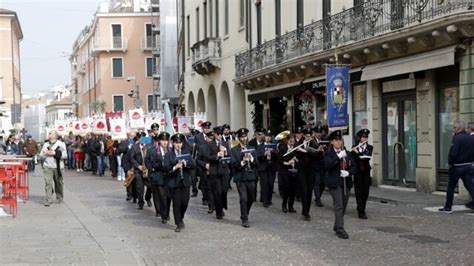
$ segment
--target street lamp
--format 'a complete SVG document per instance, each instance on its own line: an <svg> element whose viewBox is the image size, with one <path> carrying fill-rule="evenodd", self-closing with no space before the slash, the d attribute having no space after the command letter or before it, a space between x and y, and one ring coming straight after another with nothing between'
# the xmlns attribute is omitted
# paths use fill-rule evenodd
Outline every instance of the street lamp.
<svg viewBox="0 0 474 266"><path fill-rule="evenodd" d="M135 108L138 108L142 106L142 102L140 98L139 91L139 87L135 76L133 76L127 78L127 82L131 82L131 80L134 80L134 89L131 90L128 94L128 96L133 98L134 100L134 104Z"/></svg>

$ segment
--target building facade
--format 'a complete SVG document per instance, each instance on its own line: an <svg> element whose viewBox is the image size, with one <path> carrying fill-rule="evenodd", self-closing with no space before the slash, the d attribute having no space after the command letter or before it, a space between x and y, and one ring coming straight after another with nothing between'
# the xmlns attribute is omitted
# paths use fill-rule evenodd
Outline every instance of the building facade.
<svg viewBox="0 0 474 266"><path fill-rule="evenodd" d="M73 111L76 116L81 117L90 115L94 113L101 113L113 111L125 111L134 107L138 104L146 110L153 110L159 83L159 48L159 21L156 1L143 0L137 1L122 0L124 1L102 1L91 25L86 26L77 39L73 46L73 53L70 59L71 63L73 103Z"/></svg>
<svg viewBox="0 0 474 266"><path fill-rule="evenodd" d="M25 129L27 130L27 135L31 135L35 140L43 140L47 138L46 131L46 114L45 109L47 105L47 99L39 95L35 97L28 98L25 95L22 100L22 107L23 109Z"/></svg>
<svg viewBox="0 0 474 266"><path fill-rule="evenodd" d="M49 104L45 106L46 114L46 126L49 127L54 127L56 121L59 120L64 120L72 117L73 113L73 106L71 103L71 97L66 97L58 101L53 101L49 103Z"/></svg>
<svg viewBox="0 0 474 266"><path fill-rule="evenodd" d="M23 35L18 17L16 12L0 8L0 93L0 101L5 101L5 103L0 106L0 111L2 115L0 118L0 126L2 130L8 134L10 129L15 128L20 128L22 123L21 118L21 86L20 63L20 42L23 38Z"/></svg>
<svg viewBox="0 0 474 266"><path fill-rule="evenodd" d="M224 22L219 24L220 60L216 63L212 39L202 40L205 35L214 36L209 27L216 18L199 10L209 9L210 1L187 1L185 25L189 26L185 34L190 42L189 63L195 62L193 69L186 65L185 86L188 111L205 109L209 113L218 109L217 122L222 123L218 116L226 110L219 99L217 107L212 106L214 95L221 96L221 86L216 85L225 75L233 81L225 83L235 94L245 92L244 103L231 98L231 102L246 107L247 125L260 125L277 130L302 126L308 123L326 125L325 64L350 64L351 84L349 95L350 128L345 137L346 146L351 146L355 132L362 128L369 128L372 133L369 140L374 144L373 175L375 185L387 184L413 187L420 191L428 192L445 189L447 184L447 155L452 134L451 122L455 120L474 121L473 44L473 0L360 1L344 0L338 1L240 0L236 1L218 1L221 9L218 17ZM229 57L234 59L234 66L224 63ZM209 59L202 61L203 49ZM224 46L226 37L232 43ZM212 85L206 89L204 84Z"/></svg>

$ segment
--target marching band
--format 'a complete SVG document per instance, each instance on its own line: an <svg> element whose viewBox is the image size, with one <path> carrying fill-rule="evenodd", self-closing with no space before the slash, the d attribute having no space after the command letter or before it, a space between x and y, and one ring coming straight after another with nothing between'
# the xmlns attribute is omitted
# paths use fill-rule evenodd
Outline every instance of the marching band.
<svg viewBox="0 0 474 266"><path fill-rule="evenodd" d="M311 221L310 212L313 192L316 206L322 207L321 195L325 189L331 195L334 204L335 220L333 229L339 238L346 239L350 237L344 228L344 215L352 186L354 185L359 219L367 219L366 206L371 182L370 163L373 147L368 144L369 129L363 129L357 132L357 141L350 151L345 149L341 131L335 131L326 136L323 127L319 126L312 128L298 128L295 132L285 131L275 136L270 130L262 129L256 130L256 137L249 141L248 129L242 128L232 133L228 125L218 126L211 129L211 122L203 122L200 132L192 127L187 135L178 133L171 136L166 132L159 133L159 124L153 124L149 135L154 140L150 143L142 143L135 133L129 133L128 138L119 144L118 150L122 155L122 166L128 175L124 183L127 188L127 199L138 203L138 209L142 211L145 201L150 208L153 204L157 215L161 217L162 223L169 223L172 208L177 233L185 228L184 218L191 197L197 197L200 189L202 196L202 205L207 206L209 215L215 213L216 219L222 220L228 207L227 192L232 189L231 180L235 183L239 196L241 225L246 228L250 226L249 221L250 211L257 198L257 188L259 183L260 200L265 208L272 207L275 179L278 183L278 190L281 197L281 209L283 213L296 213L295 200L301 201L301 213L303 221Z"/></svg>

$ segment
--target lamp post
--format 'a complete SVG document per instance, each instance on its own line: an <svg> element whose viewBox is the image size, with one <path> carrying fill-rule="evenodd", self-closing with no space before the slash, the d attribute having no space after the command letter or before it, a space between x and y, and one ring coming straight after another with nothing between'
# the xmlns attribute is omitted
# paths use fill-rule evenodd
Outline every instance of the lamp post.
<svg viewBox="0 0 474 266"><path fill-rule="evenodd" d="M134 104L135 108L138 108L142 106L142 102L140 98L139 91L139 87L135 76L133 76L127 78L127 82L131 82L129 81L134 80L134 87L128 94L128 96L133 98L134 100Z"/></svg>

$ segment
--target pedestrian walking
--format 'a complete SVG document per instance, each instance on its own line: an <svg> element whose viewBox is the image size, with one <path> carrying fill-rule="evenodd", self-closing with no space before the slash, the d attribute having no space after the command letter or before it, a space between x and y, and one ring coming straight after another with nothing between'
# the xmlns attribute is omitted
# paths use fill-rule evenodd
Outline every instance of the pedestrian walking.
<svg viewBox="0 0 474 266"><path fill-rule="evenodd" d="M27 139L23 147L23 153L32 160L28 161L28 172L34 172L35 170L35 157L37 154L39 150L37 142L33 139L31 135L29 135L28 134Z"/></svg>
<svg viewBox="0 0 474 266"><path fill-rule="evenodd" d="M446 197L446 201L444 207L439 209L439 212L452 213L452 208L455 188L458 182L461 178L466 189L470 194L471 198L471 202L466 204L467 207L474 209L474 187L472 183L472 170L474 162L474 138L466 132L466 128L465 123L461 121L457 121L453 126L453 134L452 143L448 155L448 162L450 167L448 173L449 177Z"/></svg>
<svg viewBox="0 0 474 266"><path fill-rule="evenodd" d="M44 161L43 165L45 185L46 199L44 205L48 207L52 204L53 200L53 185L56 198L58 203L62 203L64 198L63 189L63 174L64 164L63 160L67 158L67 151L64 142L58 140L58 134L55 130L51 130L48 135L48 140L44 143L40 153L40 158Z"/></svg>

